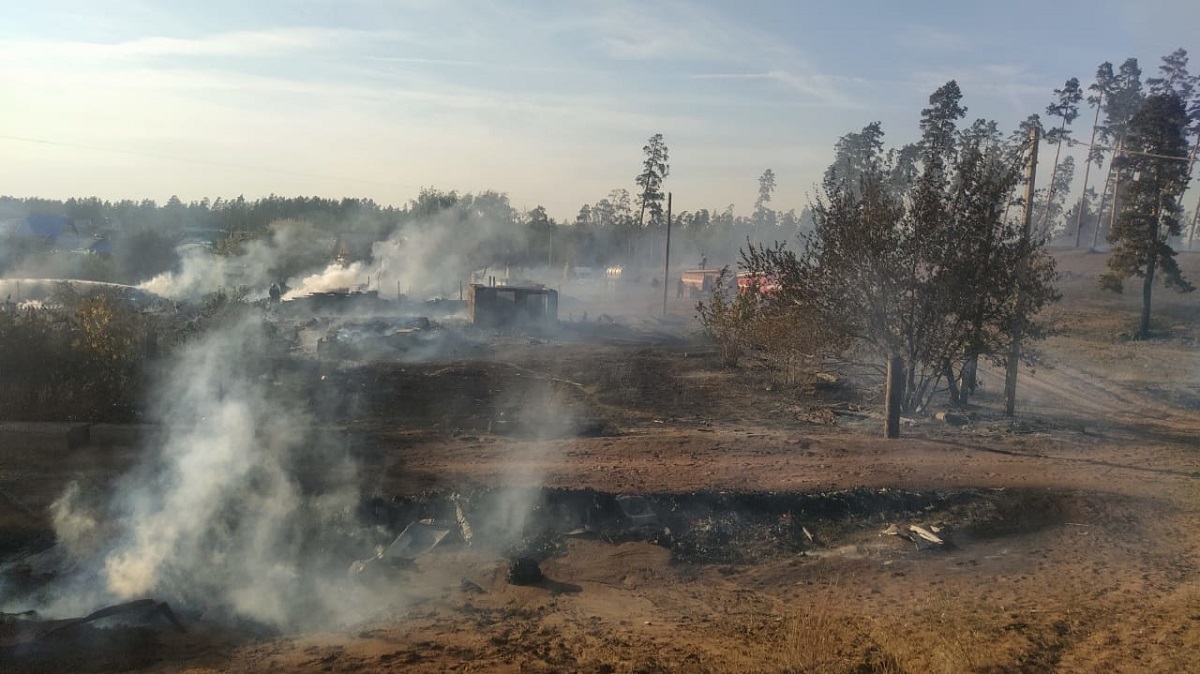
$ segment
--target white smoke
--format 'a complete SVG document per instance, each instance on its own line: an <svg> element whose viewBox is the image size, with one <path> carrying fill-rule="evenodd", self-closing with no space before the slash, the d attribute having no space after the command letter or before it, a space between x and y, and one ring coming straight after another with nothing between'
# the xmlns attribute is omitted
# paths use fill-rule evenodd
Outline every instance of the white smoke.
<svg viewBox="0 0 1200 674"><path fill-rule="evenodd" d="M245 267L233 259L217 255L203 247L189 247L181 251L179 270L164 272L139 285L142 289L160 296L178 300L186 300L195 299L216 291L218 288L240 285L245 279Z"/></svg>
<svg viewBox="0 0 1200 674"><path fill-rule="evenodd" d="M323 270L289 283L291 289L284 299L303 297L313 293L370 287L379 291L382 296L389 297L402 295L424 298L449 295L457 292L458 284L468 277L471 268L461 250L470 246L472 242L458 240L454 230L436 218L432 221L409 224L399 229L388 239L373 243L371 262L357 262L346 265L334 262Z"/></svg>
<svg viewBox="0 0 1200 674"><path fill-rule="evenodd" d="M282 298L288 300L307 296L314 293L344 290L355 290L361 287L366 287L370 281L371 267L361 261L346 265L335 263L330 265L321 271L287 283L291 288Z"/></svg>
<svg viewBox="0 0 1200 674"><path fill-rule="evenodd" d="M314 445L311 418L303 403L276 394L254 367L269 353L270 340L258 321L248 320L209 333L183 350L158 393L158 415L166 430L160 449L145 466L122 483L111 507L117 523L109 546L91 558L91 573L73 579L61 603L76 607L154 596L215 615L242 618L285 629L318 620L321 624L339 623L360 616L357 591L344 571L356 551L329 545L329 541L350 539L361 534L354 517L359 499L355 466L343 447ZM69 513L69 501L56 516L64 539L75 540L95 526L85 515ZM302 486L300 473L315 470L331 477L319 488Z"/></svg>
<svg viewBox="0 0 1200 674"><path fill-rule="evenodd" d="M544 485L548 467L562 460L566 453L566 445L580 426L570 403L570 391L551 378L532 372L518 370L498 394L502 418L495 421L515 426L510 430L523 440L505 449L506 461L496 478L498 489L486 513L481 514L477 529L486 529L490 535L512 551L520 553L529 530L530 519L541 500L540 488Z"/></svg>
<svg viewBox="0 0 1200 674"><path fill-rule="evenodd" d="M78 482L71 482L63 493L51 505L50 512L57 541L63 548L68 557L76 559L87 556L93 552L97 543L97 535L100 527L91 509L82 503L82 490Z"/></svg>
<svg viewBox="0 0 1200 674"><path fill-rule="evenodd" d="M140 286L163 297L186 300L198 299L223 287L247 286L252 298L265 297L270 284L284 280L290 289L284 298L291 299L317 292L353 290L368 287L379 291L381 296L407 295L420 298L455 295L475 267L503 265L524 255L530 243L530 232L501 195L486 193L476 196L468 195L435 213L406 222L372 244L370 258L349 263L334 259L344 246L337 235L320 231L309 222L289 220L273 223L266 237L243 243L239 255L217 255L206 249L180 250L182 260L177 271L161 274ZM352 237L363 236L367 229L350 222L336 228Z"/></svg>
<svg viewBox="0 0 1200 674"><path fill-rule="evenodd" d="M375 277L379 279L381 288L398 287L402 293L419 297L442 296L452 294L457 286L468 276L471 269L461 251L463 246L461 241L457 246L450 228L428 227L408 227L386 241L376 243L373 247L373 257L376 262Z"/></svg>
<svg viewBox="0 0 1200 674"><path fill-rule="evenodd" d="M270 285L292 274L298 269L314 269L330 259L334 246L334 238L317 231L310 222L293 220L280 220L271 224L265 237L242 243L239 254L220 255L204 246L193 245L178 249L180 260L179 269L160 274L138 286L157 295L178 300L195 300L224 288L247 286L251 298L266 297Z"/></svg>

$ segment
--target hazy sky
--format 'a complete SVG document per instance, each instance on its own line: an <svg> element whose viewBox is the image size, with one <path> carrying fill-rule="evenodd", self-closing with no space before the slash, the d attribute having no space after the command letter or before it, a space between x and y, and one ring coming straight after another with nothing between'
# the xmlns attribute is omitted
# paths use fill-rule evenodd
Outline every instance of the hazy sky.
<svg viewBox="0 0 1200 674"><path fill-rule="evenodd" d="M566 218L620 186L633 190L646 138L661 131L670 149L672 172L667 182L678 209L751 207L762 171L770 166L777 175L776 207L800 209L830 159L836 137L881 119L890 144L914 139L918 114L933 90L952 77L962 86L969 117L995 118L1005 130L1048 104L1054 88L1076 75L1087 85L1100 61L1139 57L1146 76L1154 74L1161 56L1180 46L1200 55L1200 3L1194 0L946 2L883 0L866 2L471 0L159 0L2 0L0 15L0 194L49 197L184 198L279 195L363 196L402 205L424 185L464 192L491 189L507 192L516 207L546 206L553 217Z"/></svg>

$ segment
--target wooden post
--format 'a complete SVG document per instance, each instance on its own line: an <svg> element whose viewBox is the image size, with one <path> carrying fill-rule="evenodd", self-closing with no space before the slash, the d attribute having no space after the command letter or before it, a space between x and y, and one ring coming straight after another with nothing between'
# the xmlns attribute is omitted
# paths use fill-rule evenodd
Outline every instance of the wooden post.
<svg viewBox="0 0 1200 674"><path fill-rule="evenodd" d="M665 263L665 267L663 283L663 315L666 316L667 312L668 295L670 271L670 247L672 216L672 194L668 193L668 198L666 226Z"/></svg>
<svg viewBox="0 0 1200 674"><path fill-rule="evenodd" d="M902 357L894 356L888 362L885 401L886 409L886 437L890 439L898 438L900 434L900 417L904 391L904 361Z"/></svg>
<svg viewBox="0 0 1200 674"><path fill-rule="evenodd" d="M1039 138L1039 130L1036 126L1030 129L1030 156L1027 171L1027 182L1025 200L1025 208L1022 231L1019 246L1017 298L1015 298L1017 315L1014 321L1011 347L1008 359L1005 386L1005 416L1013 416L1015 412L1015 404L1016 388L1020 357L1020 343L1024 326L1024 299L1021 295L1021 289L1025 279L1030 249L1031 230Z"/></svg>

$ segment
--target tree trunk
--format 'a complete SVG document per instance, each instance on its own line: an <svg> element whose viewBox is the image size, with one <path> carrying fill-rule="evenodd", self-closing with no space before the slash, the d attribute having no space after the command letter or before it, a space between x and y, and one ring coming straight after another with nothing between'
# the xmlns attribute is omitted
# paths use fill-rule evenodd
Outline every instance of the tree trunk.
<svg viewBox="0 0 1200 674"><path fill-rule="evenodd" d="M1074 248L1079 248L1081 241L1081 235L1083 220L1087 212L1087 206L1086 187L1081 195L1077 212L1077 218ZM1090 169L1090 162L1085 169L1085 186L1087 182L1087 174Z"/></svg>
<svg viewBox="0 0 1200 674"><path fill-rule="evenodd" d="M1139 340L1149 338L1152 292L1157 263L1159 238L1161 231L1162 195L1160 191L1158 203L1148 226L1149 239L1151 248L1148 257L1143 281L1142 298L1143 302L1138 335Z"/></svg>
<svg viewBox="0 0 1200 674"><path fill-rule="evenodd" d="M905 369L903 365L905 361L902 357L900 361L902 368L904 387L901 396L901 406L904 412L912 412L916 406L917 402L916 389L915 365L916 359L911 354L907 360L909 367Z"/></svg>
<svg viewBox="0 0 1200 674"><path fill-rule="evenodd" d="M886 424L885 433L887 438L898 438L900 434L900 418L903 401L905 376L904 369L904 360L899 356L889 359L887 374L886 399Z"/></svg>
<svg viewBox="0 0 1200 674"><path fill-rule="evenodd" d="M1143 304L1141 314L1139 332L1139 339L1144 339L1149 338L1152 289L1155 273L1156 266L1157 250L1151 254L1144 277L1142 293Z"/></svg>
<svg viewBox="0 0 1200 674"><path fill-rule="evenodd" d="M1107 177L1098 200L1096 219L1092 236L1091 250L1094 252L1098 244L1099 234L1101 230L1106 208L1107 199L1109 192L1109 188L1113 183L1113 168L1111 163Z"/></svg>
<svg viewBox="0 0 1200 674"><path fill-rule="evenodd" d="M957 406L961 405L965 402L960 395L960 391L952 363L949 359L943 359L943 375L947 381L948 388L951 404Z"/></svg>
<svg viewBox="0 0 1200 674"><path fill-rule="evenodd" d="M978 354L972 354L965 359L962 369L962 384L960 394L963 404L968 404L970 396L976 391L977 380Z"/></svg>
<svg viewBox="0 0 1200 674"><path fill-rule="evenodd" d="M1039 129L1035 125L1030 132L1030 154L1027 170L1025 210L1021 234L1018 244L1019 253L1017 275L1018 280L1015 299L1017 307L1014 323L1012 327L1012 339L1006 371L1005 390L1005 415L1010 417L1015 415L1015 400L1021 348L1021 341L1026 318L1024 314L1022 292L1027 271L1031 232L1032 204L1036 180Z"/></svg>

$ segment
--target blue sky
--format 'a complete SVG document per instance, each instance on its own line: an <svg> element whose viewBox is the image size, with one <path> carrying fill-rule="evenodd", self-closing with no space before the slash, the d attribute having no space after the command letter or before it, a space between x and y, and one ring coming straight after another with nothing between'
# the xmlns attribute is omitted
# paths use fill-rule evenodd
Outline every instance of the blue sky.
<svg viewBox="0 0 1200 674"><path fill-rule="evenodd" d="M661 131L671 151L672 173L667 182L678 209L752 207L759 175L769 166L777 175L776 207L800 209L829 160L837 137L880 119L891 144L912 140L929 93L952 77L962 86L969 118L994 118L1006 129L1043 108L1066 78L1078 75L1086 86L1100 61L1138 57L1148 77L1162 56L1179 47L1200 55L1200 4L1191 0L1119 2L766 2L414 0L106 1L7 1L0 12L0 195L57 197L150 198L285 195L362 196L400 205L426 186L463 191L506 191L518 208L544 204L553 217L566 218L620 186L632 190L646 138ZM1077 134L1085 136L1091 115L1083 113Z"/></svg>

